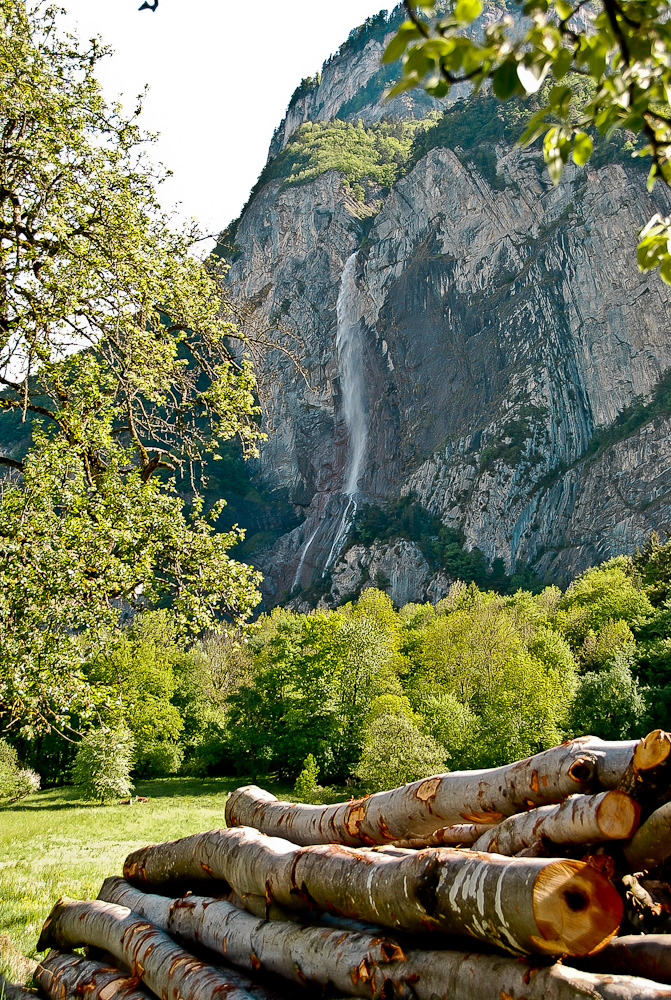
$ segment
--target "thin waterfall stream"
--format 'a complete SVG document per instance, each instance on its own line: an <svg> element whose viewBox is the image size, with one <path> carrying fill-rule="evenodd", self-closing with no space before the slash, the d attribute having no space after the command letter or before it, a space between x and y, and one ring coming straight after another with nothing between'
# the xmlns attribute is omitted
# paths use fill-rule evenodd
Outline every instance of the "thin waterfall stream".
<svg viewBox="0 0 671 1000"><path fill-rule="evenodd" d="M348 435L348 446L344 482L342 492L348 501L344 511L323 571L324 576L342 547L357 510L356 496L366 450L368 433L363 366L363 340L361 334L359 292L356 282L356 250L347 260L342 273L339 293L336 307L337 323L336 343L342 395L342 412Z"/></svg>
<svg viewBox="0 0 671 1000"><path fill-rule="evenodd" d="M342 495L347 499L323 572L324 576L341 550L357 510L358 484L366 451L368 432L363 369L363 342L360 323L361 313L355 274L357 251L347 259L342 273L336 308L337 323L336 342L342 399L342 412L348 438ZM321 526L319 523L303 545L291 589L292 592L298 586L308 552Z"/></svg>

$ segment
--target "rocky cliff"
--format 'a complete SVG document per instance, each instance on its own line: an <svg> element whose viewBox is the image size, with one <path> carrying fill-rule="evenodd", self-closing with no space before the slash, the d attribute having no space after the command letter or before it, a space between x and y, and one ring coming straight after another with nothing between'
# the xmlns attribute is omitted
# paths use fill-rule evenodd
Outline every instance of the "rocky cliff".
<svg viewBox="0 0 671 1000"><path fill-rule="evenodd" d="M552 187L537 149L520 151L507 141L450 140L410 158L395 183L386 188L363 178L357 194L341 170L327 169L305 180L275 179L261 185L237 224L229 279L236 294L252 304L262 320L296 333L308 379L303 381L288 356L276 350L266 357L268 439L253 474L266 493L289 501L300 523L254 559L265 572L268 603L303 595L304 599L341 600L369 579L385 585L396 601L439 598L450 582L450 569L431 561L413 540L350 546L350 529L362 504L381 506L398 495L410 495L439 523L459 533L467 549L479 548L489 563L501 558L508 572L526 564L547 580L564 581L597 560L637 547L651 529L671 531L671 446L664 374L671 366L671 292L656 275L641 276L635 262L636 231L655 210L669 211L666 193L646 194L643 174L623 154L580 170L571 167L559 187ZM273 143L276 152L311 114L324 123L341 112L378 72L379 38L329 63L319 84L295 102ZM418 105L384 108L377 97L375 115L418 116Z"/></svg>

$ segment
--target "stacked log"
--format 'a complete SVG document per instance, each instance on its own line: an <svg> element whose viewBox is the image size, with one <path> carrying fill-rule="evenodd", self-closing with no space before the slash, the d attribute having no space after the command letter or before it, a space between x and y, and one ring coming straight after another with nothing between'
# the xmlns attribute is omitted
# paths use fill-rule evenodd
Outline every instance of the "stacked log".
<svg viewBox="0 0 671 1000"><path fill-rule="evenodd" d="M243 787L229 797L226 810L227 827L136 850L127 857L122 876L106 879L96 901L59 900L44 925L38 948L53 948L36 971L37 987L49 1000L197 1000L225 994L228 1000L261 1000L314 995L314 988L381 1000L671 1000L671 932L671 888L668 883L671 852L671 736L658 730L640 741L609 743L588 736L499 769L433 776L390 791L327 807L283 802L256 786ZM5 996L25 1000L26 992L6 990ZM91 951L86 958L71 950L83 947Z"/></svg>

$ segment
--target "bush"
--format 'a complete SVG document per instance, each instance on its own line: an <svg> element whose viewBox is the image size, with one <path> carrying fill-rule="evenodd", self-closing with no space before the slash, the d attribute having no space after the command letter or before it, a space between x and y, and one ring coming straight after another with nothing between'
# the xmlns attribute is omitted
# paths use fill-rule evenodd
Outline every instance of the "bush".
<svg viewBox="0 0 671 1000"><path fill-rule="evenodd" d="M40 789L40 776L30 768L20 768L18 761L18 756L15 749L3 739L0 739L0 800L14 801Z"/></svg>
<svg viewBox="0 0 671 1000"><path fill-rule="evenodd" d="M136 762L133 770L137 777L148 778L162 777L175 774L180 770L184 753L183 749L179 744L166 740L149 739L144 741L139 745L136 755Z"/></svg>
<svg viewBox="0 0 671 1000"><path fill-rule="evenodd" d="M90 800L97 800L103 803L108 799L131 795L134 786L130 778L130 773L134 748L134 740L129 730L123 726L115 730L104 728L92 730L84 736L78 747L72 771L73 783L80 788L82 798Z"/></svg>
<svg viewBox="0 0 671 1000"><path fill-rule="evenodd" d="M301 801L310 801L313 797L318 788L318 780L320 768L313 754L311 753L305 758L303 769L296 780L294 788L295 793Z"/></svg>
<svg viewBox="0 0 671 1000"><path fill-rule="evenodd" d="M355 772L369 791L376 791L394 787L444 770L449 755L431 736L423 735L406 715L387 714L379 716L371 722L367 730L362 755Z"/></svg>

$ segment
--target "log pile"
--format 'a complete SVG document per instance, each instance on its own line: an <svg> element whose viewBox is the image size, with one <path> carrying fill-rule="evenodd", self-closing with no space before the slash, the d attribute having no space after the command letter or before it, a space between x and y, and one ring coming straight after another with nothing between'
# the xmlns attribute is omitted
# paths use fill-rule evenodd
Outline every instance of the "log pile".
<svg viewBox="0 0 671 1000"><path fill-rule="evenodd" d="M615 743L581 738L502 768L434 776L393 790L328 807L285 803L253 785L236 790L226 804L227 827L136 850L127 857L122 877L108 877L95 901L58 900L44 926L37 950L52 949L37 970L36 983L43 996L56 1000L78 997L87 1000L198 1000L226 995L227 1000L264 1000L321 994L399 1000L671 1000L671 735L658 730L639 741ZM26 997L26 992L6 987L6 997ZM72 950L86 947L86 957Z"/></svg>

